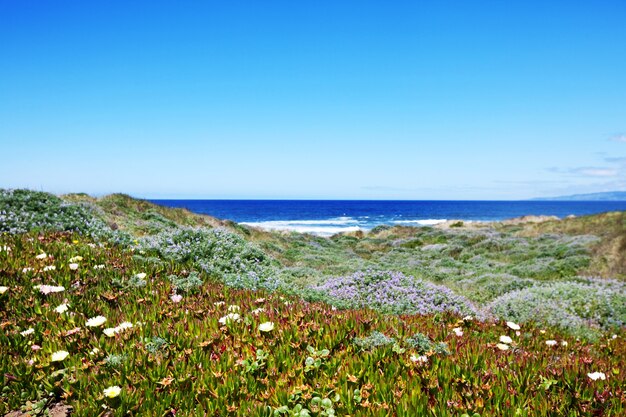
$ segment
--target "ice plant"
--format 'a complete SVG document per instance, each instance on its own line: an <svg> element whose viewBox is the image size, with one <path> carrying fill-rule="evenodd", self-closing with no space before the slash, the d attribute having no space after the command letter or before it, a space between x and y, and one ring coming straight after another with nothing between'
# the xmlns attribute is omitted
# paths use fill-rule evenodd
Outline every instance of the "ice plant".
<svg viewBox="0 0 626 417"><path fill-rule="evenodd" d="M147 274L143 272L141 273L137 273L135 276L136 278L141 279L146 279L144 278L148 275Z"/></svg>
<svg viewBox="0 0 626 417"><path fill-rule="evenodd" d="M54 362L60 362L62 361L69 356L69 352L61 350L62 351L57 351L52 354L51 357L51 361Z"/></svg>
<svg viewBox="0 0 626 417"><path fill-rule="evenodd" d="M428 357L425 355L411 355L410 358L411 361L416 362L414 363L424 364L428 363Z"/></svg>
<svg viewBox="0 0 626 417"><path fill-rule="evenodd" d="M175 303L179 303L182 299L183 298L182 295L175 293L170 296L171 301Z"/></svg>
<svg viewBox="0 0 626 417"><path fill-rule="evenodd" d="M50 266L45 266L43 269L44 272L51 271L52 271L56 270L56 266L54 265L48 265Z"/></svg>
<svg viewBox="0 0 626 417"><path fill-rule="evenodd" d="M74 271L78 269L79 268L79 264L77 263L70 263L69 266L70 270L74 270Z"/></svg>
<svg viewBox="0 0 626 417"><path fill-rule="evenodd" d="M495 346L500 350L505 351L509 349L509 344L499 343Z"/></svg>
<svg viewBox="0 0 626 417"><path fill-rule="evenodd" d="M520 330L521 327L517 324L511 321L507 321L506 323L508 327L512 329L513 330Z"/></svg>
<svg viewBox="0 0 626 417"><path fill-rule="evenodd" d="M544 343L548 346L556 346L558 344L556 340L548 340Z"/></svg>
<svg viewBox="0 0 626 417"><path fill-rule="evenodd" d="M219 319L219 322L224 325L231 322L239 322L240 320L240 315L236 313L232 313L228 314Z"/></svg>
<svg viewBox="0 0 626 417"><path fill-rule="evenodd" d="M29 328L19 333L23 336L27 336L35 332L33 328Z"/></svg>
<svg viewBox="0 0 626 417"><path fill-rule="evenodd" d="M9 290L9 287L5 286L0 286L0 294L3 294Z"/></svg>
<svg viewBox="0 0 626 417"><path fill-rule="evenodd" d="M269 332L273 330L275 326L273 322L264 322L259 325L259 331L264 332Z"/></svg>
<svg viewBox="0 0 626 417"><path fill-rule="evenodd" d="M38 259L45 259L48 255L44 252L42 253L41 253L34 258Z"/></svg>
<svg viewBox="0 0 626 417"><path fill-rule="evenodd" d="M500 342L507 344L511 344L513 341L509 336L503 335L499 337Z"/></svg>
<svg viewBox="0 0 626 417"><path fill-rule="evenodd" d="M60 314L64 313L64 312L68 311L69 307L70 306L66 303L62 303L64 304L61 304L55 308L55 311Z"/></svg>
<svg viewBox="0 0 626 417"><path fill-rule="evenodd" d="M119 396L121 392L121 388L118 386L111 386L103 390L103 392L104 396L108 398L114 398Z"/></svg>
<svg viewBox="0 0 626 417"><path fill-rule="evenodd" d="M41 285L38 285L34 287L34 288L39 290L42 294L46 295L52 293L62 292L66 289L62 286Z"/></svg>
<svg viewBox="0 0 626 417"><path fill-rule="evenodd" d="M98 327L103 325L107 320L104 316L97 316L87 320L86 325L88 327Z"/></svg>
<svg viewBox="0 0 626 417"><path fill-rule="evenodd" d="M103 331L104 334L108 337L114 337L116 333L116 329L114 328L105 328Z"/></svg>
<svg viewBox="0 0 626 417"><path fill-rule="evenodd" d="M456 336L459 337L463 336L464 333L462 329L458 327L456 327L452 329Z"/></svg>
<svg viewBox="0 0 626 417"><path fill-rule="evenodd" d="M115 336L115 334L119 333L127 329L133 328L133 324L129 322L122 322L121 324L116 327L112 328L107 328L103 330L103 332L106 336L111 337Z"/></svg>
<svg viewBox="0 0 626 417"><path fill-rule="evenodd" d="M587 374L589 378L595 381L599 379L604 380L606 380L606 375L602 372L592 372L594 373L589 373Z"/></svg>
<svg viewBox="0 0 626 417"><path fill-rule="evenodd" d="M83 257L81 256L75 256L69 259L70 264L71 263L73 263L78 262L83 260Z"/></svg>

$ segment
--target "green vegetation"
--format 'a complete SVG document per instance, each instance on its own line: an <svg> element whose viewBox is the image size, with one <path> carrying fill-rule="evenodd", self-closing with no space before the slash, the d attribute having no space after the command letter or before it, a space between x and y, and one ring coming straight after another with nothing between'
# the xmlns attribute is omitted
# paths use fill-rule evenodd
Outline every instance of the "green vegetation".
<svg viewBox="0 0 626 417"><path fill-rule="evenodd" d="M52 406L71 405L76 416L206 416L245 415L273 416L394 415L470 416L625 415L626 291L620 264L623 254L601 255L598 248L620 245L625 226L623 212L540 224L496 224L475 228L458 225L448 230L382 226L366 234L340 235L328 239L308 235L263 232L180 210L171 210L119 195L95 199L82 195L59 197L29 191L0 191L0 379L0 414L15 411L44 416Z"/></svg>

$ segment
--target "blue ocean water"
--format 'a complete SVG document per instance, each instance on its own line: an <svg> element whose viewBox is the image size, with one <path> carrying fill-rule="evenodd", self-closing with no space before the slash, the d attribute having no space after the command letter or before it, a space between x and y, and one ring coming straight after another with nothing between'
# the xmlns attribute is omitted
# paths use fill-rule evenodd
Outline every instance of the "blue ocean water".
<svg viewBox="0 0 626 417"><path fill-rule="evenodd" d="M389 201L371 200L363 201L349 200L345 201L333 200L150 200L155 203L166 206L187 208L191 211L266 229L281 230L291 230L326 235L347 231L368 230L380 224L399 225L432 225L446 220L483 221L501 220L526 215L553 215L562 218L569 215L584 215L610 211L626 211L626 201L619 202L579 201Z"/></svg>

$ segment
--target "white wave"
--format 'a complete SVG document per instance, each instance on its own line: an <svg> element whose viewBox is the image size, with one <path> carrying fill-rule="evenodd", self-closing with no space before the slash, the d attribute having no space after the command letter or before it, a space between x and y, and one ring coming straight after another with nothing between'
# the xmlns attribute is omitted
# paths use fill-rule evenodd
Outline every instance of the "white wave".
<svg viewBox="0 0 626 417"><path fill-rule="evenodd" d="M313 225L348 225L353 224L355 225L360 223L359 220L354 219L350 217L340 217L336 218L322 220L277 220L273 221L253 222L241 222L241 224L260 227L281 226Z"/></svg>
<svg viewBox="0 0 626 417"><path fill-rule="evenodd" d="M429 226L438 224L447 221L447 219L424 219L422 220L396 220L391 222L391 223L398 224L416 224L424 226Z"/></svg>
<svg viewBox="0 0 626 417"><path fill-rule="evenodd" d="M284 231L293 231L301 233L308 233L323 236L330 236L338 233L347 232L351 232L361 230L361 228L357 226L340 226L338 225L332 226L333 223L324 223L327 225L321 225L318 223L300 223L284 221L269 221L265 222L243 222L242 224L253 227L257 227L265 230Z"/></svg>

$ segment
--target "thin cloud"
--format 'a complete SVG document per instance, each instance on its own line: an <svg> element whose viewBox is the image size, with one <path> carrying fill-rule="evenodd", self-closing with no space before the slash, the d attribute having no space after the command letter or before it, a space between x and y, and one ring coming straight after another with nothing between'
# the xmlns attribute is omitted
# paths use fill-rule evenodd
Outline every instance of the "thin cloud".
<svg viewBox="0 0 626 417"><path fill-rule="evenodd" d="M608 158L604 158L604 161L609 163L622 164L626 164L626 157L606 157Z"/></svg>
<svg viewBox="0 0 626 417"><path fill-rule="evenodd" d="M553 173L566 174L587 177L613 177L617 176L619 171L613 168L599 167L586 167L566 168L562 168L552 167L547 170Z"/></svg>
<svg viewBox="0 0 626 417"><path fill-rule="evenodd" d="M618 142L626 143L626 134L622 133L620 134L618 134L610 138L611 141Z"/></svg>

